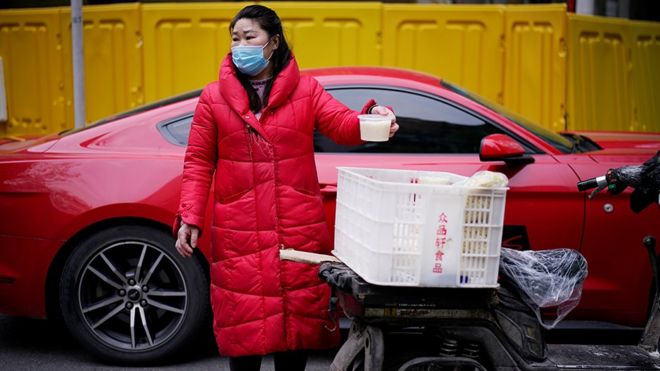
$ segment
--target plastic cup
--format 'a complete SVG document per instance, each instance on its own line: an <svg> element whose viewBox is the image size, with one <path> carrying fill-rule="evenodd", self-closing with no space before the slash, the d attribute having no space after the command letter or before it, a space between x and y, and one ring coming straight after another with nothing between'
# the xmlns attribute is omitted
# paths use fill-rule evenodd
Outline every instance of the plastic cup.
<svg viewBox="0 0 660 371"><path fill-rule="evenodd" d="M389 137L391 118L387 116L376 114L364 114L362 115L358 115L360 122L360 133L362 141L379 142L389 141Z"/></svg>

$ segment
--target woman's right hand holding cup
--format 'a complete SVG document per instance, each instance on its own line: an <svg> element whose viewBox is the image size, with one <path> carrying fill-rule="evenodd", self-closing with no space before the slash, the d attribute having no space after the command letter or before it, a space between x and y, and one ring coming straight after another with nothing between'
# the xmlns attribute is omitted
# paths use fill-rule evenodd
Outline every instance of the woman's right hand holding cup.
<svg viewBox="0 0 660 371"><path fill-rule="evenodd" d="M386 107L377 105L370 108L369 113L358 115L358 119L360 120L360 136L363 141L376 142L383 142L394 136L400 126L396 122L396 117L392 111Z"/></svg>

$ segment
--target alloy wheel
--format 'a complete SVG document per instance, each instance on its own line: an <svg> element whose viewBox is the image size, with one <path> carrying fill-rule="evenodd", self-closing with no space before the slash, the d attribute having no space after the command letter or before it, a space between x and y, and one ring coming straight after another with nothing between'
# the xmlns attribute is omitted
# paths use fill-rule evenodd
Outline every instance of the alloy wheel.
<svg viewBox="0 0 660 371"><path fill-rule="evenodd" d="M122 241L100 249L81 269L77 283L79 309L85 323L93 334L104 343L112 347L126 351L141 351L156 347L176 333L184 320L188 298L184 276L174 260L155 245L139 241Z"/></svg>

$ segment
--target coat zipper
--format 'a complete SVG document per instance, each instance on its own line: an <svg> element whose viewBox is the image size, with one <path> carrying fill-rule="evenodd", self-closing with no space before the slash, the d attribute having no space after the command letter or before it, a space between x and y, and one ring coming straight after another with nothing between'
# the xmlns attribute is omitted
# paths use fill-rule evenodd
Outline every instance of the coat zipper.
<svg viewBox="0 0 660 371"><path fill-rule="evenodd" d="M280 211L279 200L277 188L278 170L274 145L267 143L271 150L272 162L274 172L275 214L275 225L278 243L280 250L285 248L282 239L280 231L281 231L280 220L279 221ZM283 303L283 322L285 330L285 341L288 347L289 336L286 332L286 326L288 314L287 307L288 303L282 284L282 262L280 261L278 265L279 269L280 282L280 286ZM248 152L253 171L253 181L255 180L254 167L254 161L252 149L253 135L257 135L249 124L245 124L246 132L248 136ZM256 191L255 194L255 204L258 204L256 197Z"/></svg>
<svg viewBox="0 0 660 371"><path fill-rule="evenodd" d="M272 160L274 177L275 209L276 214L275 217L276 226L278 243L281 251L285 247L282 241L280 219L280 200L278 192L278 183L279 175L275 147L273 144L269 143L272 153ZM281 258L278 265L280 272L280 285L282 292L282 300L283 304L282 308L283 312L283 324L285 335L285 341L289 347L290 335L289 337L287 326L288 316L288 302L282 279L283 271Z"/></svg>
<svg viewBox="0 0 660 371"><path fill-rule="evenodd" d="M252 148L252 137L254 134L254 129L250 125L246 123L245 126L245 130L247 138L247 144L249 157L252 167L253 183L256 179L255 172L255 167ZM261 297L262 305L262 310L266 311L265 310L265 293L262 285L262 293ZM256 209L258 207L257 194L256 189L255 192L255 214L259 212ZM264 335L262 340L264 349L266 346L266 340ZM259 266L261 267L261 259L259 254L259 262L260 262ZM262 272L262 278L263 276L263 270Z"/></svg>
<svg viewBox="0 0 660 371"><path fill-rule="evenodd" d="M277 184L278 175L278 168L276 158L276 153L274 145L270 143L267 143L271 150L271 155L274 175L275 211L275 225L278 243L280 250L284 249L285 247L282 241L280 219L280 209ZM283 309L283 323L285 330L285 341L288 347L289 337L286 327L288 312L287 308L288 304L288 301L284 292L282 281L282 262L281 259L278 265L279 269L280 282L280 286L283 304L282 311ZM255 179L254 172L254 161L252 149L252 141L253 135L258 135L250 125L246 123L246 132L248 136L248 151L251 162L253 166L253 180ZM255 203L257 203L256 196L256 191L255 194Z"/></svg>
<svg viewBox="0 0 660 371"><path fill-rule="evenodd" d="M275 219L275 225L278 243L280 250L284 249L285 247L282 240L280 218L281 213L280 202L280 198L278 192L278 187L279 171L277 161L277 155L275 147L272 143L268 142L268 145L271 151L271 156L273 169L274 183ZM288 316L288 302L282 281L282 277L283 273L282 268L282 262L280 259L278 266L279 267L280 285L283 304L282 311L283 309L283 326L285 330L285 341L288 345L290 337L286 327Z"/></svg>

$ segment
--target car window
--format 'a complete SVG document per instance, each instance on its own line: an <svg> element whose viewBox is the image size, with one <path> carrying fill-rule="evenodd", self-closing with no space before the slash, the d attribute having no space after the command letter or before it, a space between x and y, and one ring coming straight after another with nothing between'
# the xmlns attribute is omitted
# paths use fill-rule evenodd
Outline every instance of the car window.
<svg viewBox="0 0 660 371"><path fill-rule="evenodd" d="M183 146L187 146L190 129L193 116L192 113L159 123L158 129L166 140L173 144Z"/></svg>
<svg viewBox="0 0 660 371"><path fill-rule="evenodd" d="M478 153L481 140L485 136L503 131L480 118L450 104L443 101L412 92L381 88L337 88L328 90L334 97L352 109L360 111L367 99L373 98L381 105L391 106L396 115L400 128L395 137L386 142L376 143L368 143L358 146L347 146L337 145L328 138L317 132L315 136L315 149L319 152L357 152L380 153Z"/></svg>
<svg viewBox="0 0 660 371"><path fill-rule="evenodd" d="M202 89L198 89L171 97L146 104L127 111L112 115L101 119L81 128L66 129L58 134L62 136L66 136L95 127L109 123L115 122L118 120L154 110L154 109L183 101L189 99L197 97L201 94Z"/></svg>
<svg viewBox="0 0 660 371"><path fill-rule="evenodd" d="M337 88L328 90L333 96L352 109L360 111L367 99L374 98L379 104L391 106L396 114L400 128L395 137L386 142L378 143L372 142L357 146L346 146L337 144L317 131L315 135L315 151L320 152L389 153L478 153L481 140L485 136L503 131L480 118L445 102L412 92L381 88ZM193 114L187 114L158 124L161 133L171 144L187 146L189 133Z"/></svg>
<svg viewBox="0 0 660 371"><path fill-rule="evenodd" d="M570 153L580 149L568 139L537 124L536 124L520 115L511 111L500 105L490 101L473 93L467 91L453 84L442 80L441 85L453 92L454 92L487 107L530 131L563 153ZM588 146L584 148L584 152L600 149L597 147Z"/></svg>

